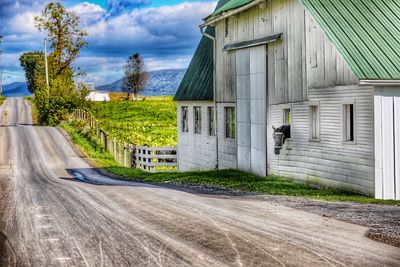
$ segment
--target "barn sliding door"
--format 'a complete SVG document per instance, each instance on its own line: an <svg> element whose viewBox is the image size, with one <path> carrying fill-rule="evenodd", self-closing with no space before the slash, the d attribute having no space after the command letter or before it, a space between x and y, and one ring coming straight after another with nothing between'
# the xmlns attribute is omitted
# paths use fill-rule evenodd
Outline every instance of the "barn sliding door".
<svg viewBox="0 0 400 267"><path fill-rule="evenodd" d="M264 45L251 48L236 50L237 107L237 131L238 167L240 170L252 172L259 175L265 176L267 167L266 164L267 160L266 155L266 121L267 115L266 102L266 79L267 75L266 71L266 47Z"/></svg>
<svg viewBox="0 0 400 267"><path fill-rule="evenodd" d="M374 112L375 122L375 197L382 199L395 199L400 200L400 88L392 87L375 88Z"/></svg>

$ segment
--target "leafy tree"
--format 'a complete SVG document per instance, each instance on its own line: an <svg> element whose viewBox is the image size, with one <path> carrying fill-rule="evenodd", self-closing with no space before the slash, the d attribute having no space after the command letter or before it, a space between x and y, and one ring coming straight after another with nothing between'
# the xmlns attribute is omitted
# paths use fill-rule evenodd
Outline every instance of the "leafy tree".
<svg viewBox="0 0 400 267"><path fill-rule="evenodd" d="M54 125L65 119L70 112L77 108L85 108L90 104L84 100L89 91L84 88L75 88L73 80L73 71L71 65L79 55L80 49L88 45L84 39L88 34L84 31L79 29L79 17L73 13L68 12L60 3L49 3L44 9L41 16L35 18L35 24L39 31L46 31L48 40L51 42L51 50L48 56L49 82L49 88L47 87L45 79L44 56L42 52L36 52L26 53L21 56L21 66L24 68L29 86L29 90L35 94L34 100L39 112L39 121L41 124Z"/></svg>
<svg viewBox="0 0 400 267"><path fill-rule="evenodd" d="M74 13L67 11L61 3L49 3L44 9L41 16L35 17L35 26L41 31L46 31L48 35L48 39L51 43L52 54L51 54L54 59L54 70L56 75L64 74L70 67L72 63L76 60L80 53L80 50L88 44L84 39L88 35L86 31L80 29L79 26L80 18Z"/></svg>
<svg viewBox="0 0 400 267"><path fill-rule="evenodd" d="M24 69L27 83L29 92L34 93L36 89L40 88L40 87L45 85L45 70L44 57L44 53L39 51L34 52L29 52L23 53L20 57L20 63L22 68Z"/></svg>
<svg viewBox="0 0 400 267"><path fill-rule="evenodd" d="M139 92L144 89L148 81L148 75L145 71L144 61L143 60L139 53L136 53L129 57L124 67L125 71L125 75L122 90L127 93L127 97L129 100L131 92L137 101Z"/></svg>

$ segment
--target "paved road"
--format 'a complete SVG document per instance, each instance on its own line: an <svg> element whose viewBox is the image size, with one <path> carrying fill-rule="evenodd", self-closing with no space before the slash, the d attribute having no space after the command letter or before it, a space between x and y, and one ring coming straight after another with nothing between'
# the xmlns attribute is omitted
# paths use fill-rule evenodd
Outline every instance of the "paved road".
<svg viewBox="0 0 400 267"><path fill-rule="evenodd" d="M179 191L142 184L118 182L96 174L73 150L65 138L57 129L49 127L35 127L31 125L30 108L21 98L9 98L1 109L0 146L0 184L9 183L3 186L3 217L0 226L8 237L20 266L248 266L252 265L267 266L398 266L400 262L400 249L364 238L366 228L346 223L259 200L252 200L229 197L215 197L195 195ZM67 170L73 170L94 181L101 181L103 186L77 181ZM12 196L5 200L4 196Z"/></svg>

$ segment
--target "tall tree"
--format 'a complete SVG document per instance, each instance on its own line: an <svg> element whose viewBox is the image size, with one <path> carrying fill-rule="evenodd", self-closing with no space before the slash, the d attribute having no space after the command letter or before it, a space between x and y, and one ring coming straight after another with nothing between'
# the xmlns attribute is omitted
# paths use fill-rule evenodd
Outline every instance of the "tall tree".
<svg viewBox="0 0 400 267"><path fill-rule="evenodd" d="M137 100L140 91L144 89L148 81L148 75L145 69L144 61L143 60L139 53L136 53L129 57L124 67L125 71L125 75L122 89L128 93L127 97L129 100L131 92L133 94L135 99Z"/></svg>
<svg viewBox="0 0 400 267"><path fill-rule="evenodd" d="M40 16L35 17L35 26L41 31L47 31L48 39L51 43L51 48L52 50L51 55L54 60L53 64L55 75L60 75L65 73L71 68L71 64L76 60L79 55L82 48L87 46L87 43L84 38L88 35L86 31L80 29L79 26L80 18L74 13L68 12L62 4L52 2L47 5Z"/></svg>
<svg viewBox="0 0 400 267"><path fill-rule="evenodd" d="M45 85L45 75L44 56L43 52L38 51L36 52L29 52L23 53L20 57L20 63L22 68L24 69L28 88L29 92L34 93L40 87Z"/></svg>

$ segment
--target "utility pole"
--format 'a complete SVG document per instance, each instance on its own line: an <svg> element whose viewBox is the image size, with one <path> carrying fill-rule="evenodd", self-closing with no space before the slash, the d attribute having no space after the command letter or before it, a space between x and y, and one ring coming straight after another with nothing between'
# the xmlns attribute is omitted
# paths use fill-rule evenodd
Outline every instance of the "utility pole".
<svg viewBox="0 0 400 267"><path fill-rule="evenodd" d="M2 86L2 79L3 67L0 67L0 96L2 96L3 89Z"/></svg>
<svg viewBox="0 0 400 267"><path fill-rule="evenodd" d="M46 80L47 92L48 98L49 100L49 84L48 69L47 52L47 39L45 39L44 44L44 48L45 64Z"/></svg>
<svg viewBox="0 0 400 267"><path fill-rule="evenodd" d="M1 65L1 61L2 51L0 48L0 96L1 96L3 91L2 84L3 84L2 79L3 67ZM0 35L0 47L2 42L3 36Z"/></svg>

